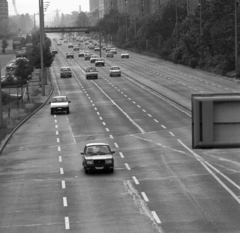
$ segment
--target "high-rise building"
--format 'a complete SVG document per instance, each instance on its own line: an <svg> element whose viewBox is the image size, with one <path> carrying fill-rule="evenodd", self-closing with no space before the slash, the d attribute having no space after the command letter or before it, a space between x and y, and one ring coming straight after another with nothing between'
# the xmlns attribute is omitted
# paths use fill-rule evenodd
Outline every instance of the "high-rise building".
<svg viewBox="0 0 240 233"><path fill-rule="evenodd" d="M89 0L89 8L90 12L91 12L99 8L99 0Z"/></svg>
<svg viewBox="0 0 240 233"><path fill-rule="evenodd" d="M0 0L0 21L5 20L3 19L7 20L8 18L8 4L7 0Z"/></svg>

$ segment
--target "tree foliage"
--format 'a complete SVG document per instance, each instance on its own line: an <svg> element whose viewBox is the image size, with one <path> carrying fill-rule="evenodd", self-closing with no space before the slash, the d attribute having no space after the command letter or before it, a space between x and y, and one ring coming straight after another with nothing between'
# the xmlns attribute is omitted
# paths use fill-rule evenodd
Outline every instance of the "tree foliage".
<svg viewBox="0 0 240 233"><path fill-rule="evenodd" d="M4 54L5 52L6 47L7 49L8 43L8 42L6 38L2 39L2 45L1 43L2 51Z"/></svg>

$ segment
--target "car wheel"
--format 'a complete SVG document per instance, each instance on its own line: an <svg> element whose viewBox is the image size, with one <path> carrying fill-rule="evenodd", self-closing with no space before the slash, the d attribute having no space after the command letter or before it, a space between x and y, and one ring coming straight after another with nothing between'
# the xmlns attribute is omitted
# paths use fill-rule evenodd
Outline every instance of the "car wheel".
<svg viewBox="0 0 240 233"><path fill-rule="evenodd" d="M54 113L53 109L52 111L51 109L51 115L55 114Z"/></svg>
<svg viewBox="0 0 240 233"><path fill-rule="evenodd" d="M111 77L112 77L111 73L110 76Z"/></svg>
<svg viewBox="0 0 240 233"><path fill-rule="evenodd" d="M69 112L69 107L66 112L68 115L70 111Z"/></svg>
<svg viewBox="0 0 240 233"><path fill-rule="evenodd" d="M88 170L85 169L85 174L88 174Z"/></svg>
<svg viewBox="0 0 240 233"><path fill-rule="evenodd" d="M114 171L114 169L112 168L108 170L110 171L108 172L113 173Z"/></svg>
<svg viewBox="0 0 240 233"><path fill-rule="evenodd" d="M121 74L119 74L119 77L121 77Z"/></svg>

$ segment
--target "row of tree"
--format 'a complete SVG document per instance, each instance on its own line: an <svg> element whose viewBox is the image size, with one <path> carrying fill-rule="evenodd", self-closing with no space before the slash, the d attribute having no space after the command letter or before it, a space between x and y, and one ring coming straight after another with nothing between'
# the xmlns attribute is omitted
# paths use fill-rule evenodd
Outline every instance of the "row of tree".
<svg viewBox="0 0 240 233"><path fill-rule="evenodd" d="M218 73L225 74L235 69L234 54L234 1L222 1L218 0L214 1L202 0L202 15L200 16L200 9L196 7L195 14L187 15L187 0L178 0L176 5L176 0L169 0L158 9L154 14L150 14L143 17L132 17L125 13L120 13L115 10L111 10L98 24L106 41L112 40L118 47L133 49L138 51L155 53L162 58L181 64L213 71ZM240 26L238 23L238 37L240 36ZM238 8L238 22L240 21L240 12ZM200 17L202 26L202 34L200 29Z"/></svg>

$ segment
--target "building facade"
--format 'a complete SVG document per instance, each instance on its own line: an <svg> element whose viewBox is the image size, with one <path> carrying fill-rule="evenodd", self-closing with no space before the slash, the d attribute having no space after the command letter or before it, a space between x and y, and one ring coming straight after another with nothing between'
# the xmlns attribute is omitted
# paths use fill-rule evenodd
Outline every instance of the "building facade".
<svg viewBox="0 0 240 233"><path fill-rule="evenodd" d="M0 21L5 20L9 19L8 18L8 13L9 15L8 10L8 4L7 0L0 0Z"/></svg>

